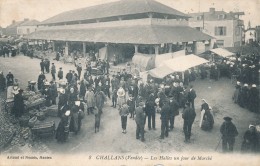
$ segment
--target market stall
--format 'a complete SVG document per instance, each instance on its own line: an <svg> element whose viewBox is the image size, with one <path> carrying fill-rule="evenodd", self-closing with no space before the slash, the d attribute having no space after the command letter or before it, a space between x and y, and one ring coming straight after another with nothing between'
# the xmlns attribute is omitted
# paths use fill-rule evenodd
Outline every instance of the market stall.
<svg viewBox="0 0 260 166"><path fill-rule="evenodd" d="M183 72L193 67L200 66L198 65L204 64L210 62L206 60L195 55L191 54L192 55L182 56L165 61L164 60L160 66L160 67L154 69L149 71L149 74L157 78L162 78L172 73L177 72L182 72L183 75L185 73ZM184 78L183 76L182 78Z"/></svg>
<svg viewBox="0 0 260 166"><path fill-rule="evenodd" d="M229 51L223 48L214 48L216 49L211 49L210 52L212 52L212 58L211 56L212 61L217 62L219 59L226 58L230 57L235 55L235 53ZM216 55L218 56L215 56Z"/></svg>

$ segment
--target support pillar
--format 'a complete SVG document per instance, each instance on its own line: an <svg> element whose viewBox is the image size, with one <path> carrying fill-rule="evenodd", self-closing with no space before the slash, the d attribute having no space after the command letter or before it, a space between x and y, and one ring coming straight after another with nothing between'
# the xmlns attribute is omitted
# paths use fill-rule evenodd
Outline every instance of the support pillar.
<svg viewBox="0 0 260 166"><path fill-rule="evenodd" d="M41 44L42 51L44 51L44 41L42 39Z"/></svg>
<svg viewBox="0 0 260 166"><path fill-rule="evenodd" d="M182 82L184 82L184 72L182 72Z"/></svg>
<svg viewBox="0 0 260 166"><path fill-rule="evenodd" d="M83 56L86 57L86 44L87 43L83 42Z"/></svg>
<svg viewBox="0 0 260 166"><path fill-rule="evenodd" d="M154 46L155 51L155 55L158 55L159 53L159 46L157 45Z"/></svg>
<svg viewBox="0 0 260 166"><path fill-rule="evenodd" d="M139 53L138 52L138 45L134 45L135 49L135 54Z"/></svg>
<svg viewBox="0 0 260 166"><path fill-rule="evenodd" d="M108 62L108 43L105 44L106 50L105 54L105 58Z"/></svg>
<svg viewBox="0 0 260 166"><path fill-rule="evenodd" d="M198 41L193 41L193 54L195 54L195 56L198 52L197 47L198 47L197 42Z"/></svg>
<svg viewBox="0 0 260 166"><path fill-rule="evenodd" d="M52 42L53 52L55 52L55 41Z"/></svg>
<svg viewBox="0 0 260 166"><path fill-rule="evenodd" d="M65 55L69 55L69 43L67 41L65 44Z"/></svg>
<svg viewBox="0 0 260 166"><path fill-rule="evenodd" d="M172 43L169 43L169 53L172 53Z"/></svg>
<svg viewBox="0 0 260 166"><path fill-rule="evenodd" d="M187 54L186 50L187 46L187 43L185 42L181 43L183 44L183 50L185 50L185 56Z"/></svg>

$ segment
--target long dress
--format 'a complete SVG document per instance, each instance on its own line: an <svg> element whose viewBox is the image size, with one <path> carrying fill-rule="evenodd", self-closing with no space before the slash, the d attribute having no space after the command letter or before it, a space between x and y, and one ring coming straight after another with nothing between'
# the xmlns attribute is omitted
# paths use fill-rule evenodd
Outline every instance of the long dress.
<svg viewBox="0 0 260 166"><path fill-rule="evenodd" d="M15 117L21 117L24 112L25 108L24 107L24 100L22 94L18 93L20 94L15 95L14 100L14 105L13 110Z"/></svg>
<svg viewBox="0 0 260 166"><path fill-rule="evenodd" d="M69 127L70 117L68 116L63 115L60 122L59 121L58 127L56 133L56 137L57 141L64 142L67 140L69 133Z"/></svg>

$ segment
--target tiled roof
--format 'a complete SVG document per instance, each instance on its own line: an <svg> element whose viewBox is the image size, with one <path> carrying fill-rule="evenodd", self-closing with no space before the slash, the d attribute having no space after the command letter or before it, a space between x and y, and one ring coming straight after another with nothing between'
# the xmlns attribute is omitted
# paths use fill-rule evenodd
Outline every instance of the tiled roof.
<svg viewBox="0 0 260 166"><path fill-rule="evenodd" d="M189 14L192 18L189 19L189 21L197 21L197 16L200 16L204 17L205 22L206 21L211 21L222 20L224 19L219 19L219 15L223 15L225 16L224 20L231 20L235 19L235 18L233 14L222 11L216 11L213 13L207 12L193 13L189 13Z"/></svg>
<svg viewBox="0 0 260 166"><path fill-rule="evenodd" d="M15 22L5 28L8 28L6 29L11 28L15 28L24 22L25 21L17 21Z"/></svg>
<svg viewBox="0 0 260 166"><path fill-rule="evenodd" d="M19 25L20 26L34 26L35 24L35 26L39 24L40 22L36 20L30 20L26 21Z"/></svg>
<svg viewBox="0 0 260 166"><path fill-rule="evenodd" d="M168 26L163 26L155 25L149 26L147 25L143 26L131 26L107 28L76 29L67 30L47 30L37 31L28 35L24 38L33 39L53 40L68 41L96 42L113 43L120 43L143 44L157 44L168 43L181 42L196 41L200 41L212 39L212 37L199 31L187 26L174 26L176 27Z"/></svg>
<svg viewBox="0 0 260 166"><path fill-rule="evenodd" d="M118 1L85 8L78 9L70 11L65 12L52 17L40 23L42 24L46 24L61 23L75 21L89 20L103 18L107 18L119 16L127 16L136 14L153 13L165 14L187 18L191 17L190 16L176 10L172 8L162 4L154 0L122 0Z"/></svg>

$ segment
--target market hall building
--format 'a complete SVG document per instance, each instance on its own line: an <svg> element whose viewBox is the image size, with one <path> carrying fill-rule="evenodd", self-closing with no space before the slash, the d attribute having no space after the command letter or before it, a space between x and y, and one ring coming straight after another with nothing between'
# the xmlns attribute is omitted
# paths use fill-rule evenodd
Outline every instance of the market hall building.
<svg viewBox="0 0 260 166"><path fill-rule="evenodd" d="M214 38L188 26L188 22L189 16L172 8L162 4L154 0L121 0L114 2L88 7L65 12L52 17L40 23L36 32L30 34L24 38L32 41L48 41L52 43L54 52L61 48L65 48L65 55L68 55L76 49L81 51L83 55L87 55L90 50L94 50L99 53L99 58L105 59L119 63L129 62L135 54L148 54L155 55L174 52L181 50L195 54L201 53L212 48Z"/></svg>

